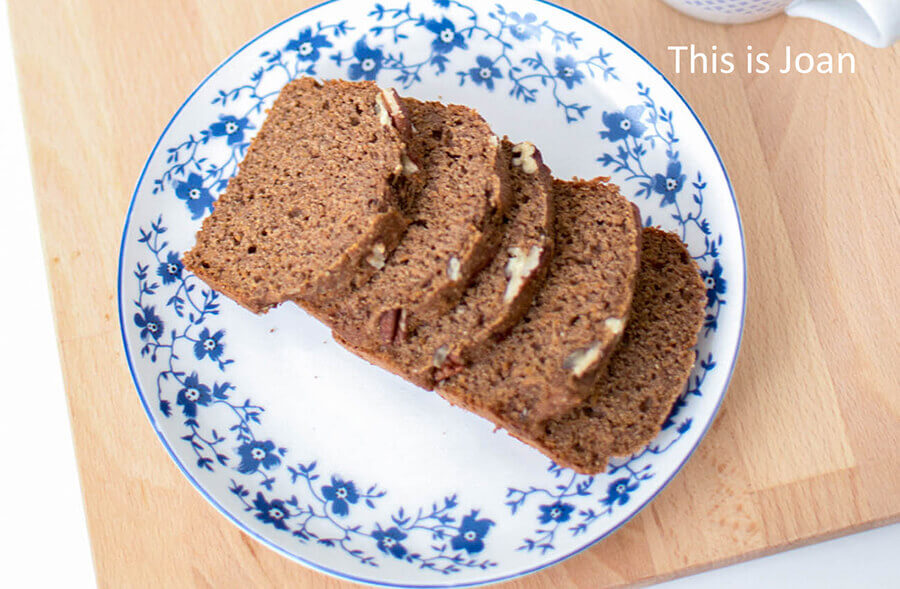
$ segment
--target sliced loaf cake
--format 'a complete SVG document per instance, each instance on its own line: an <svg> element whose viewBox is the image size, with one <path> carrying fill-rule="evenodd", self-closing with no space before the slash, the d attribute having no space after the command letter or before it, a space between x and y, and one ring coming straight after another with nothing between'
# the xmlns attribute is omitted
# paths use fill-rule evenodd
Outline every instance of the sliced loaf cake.
<svg viewBox="0 0 900 589"><path fill-rule="evenodd" d="M367 350L351 345L335 333L335 339L362 357L426 389L433 388L434 382L450 376L459 370L498 335L506 332L519 321L530 305L536 291L544 277L552 255L554 226L553 220L552 178L539 153L531 143L512 144L504 138L502 145L505 158L511 162L510 184L513 204L505 216L500 250L488 266L477 275L456 307L435 321L419 325L404 343Z"/></svg>
<svg viewBox="0 0 900 589"><path fill-rule="evenodd" d="M628 326L608 365L608 372L599 382L586 401L563 416L546 422L537 436L520 435L522 440L533 445L559 464L588 474L601 473L610 457L628 455L642 448L658 434L675 401L683 391L695 360L694 346L703 321L706 298L705 289L696 265L677 236L651 228L644 230L640 270Z"/></svg>
<svg viewBox="0 0 900 589"><path fill-rule="evenodd" d="M261 312L290 298L331 296L364 281L376 268L366 260L385 258L396 247L408 223L401 210L421 182L407 151L411 126L395 91L381 90L373 83L334 81L320 83L308 77L290 82L280 93L239 168L198 233L196 244L184 257L184 265L215 289L252 311Z"/></svg>
<svg viewBox="0 0 900 589"><path fill-rule="evenodd" d="M493 346L468 368L440 383L436 390L447 400L481 415L511 431L522 432L536 431L546 419L563 414L581 401L591 389L598 374L604 367L627 322L639 261L641 226L637 209L619 194L618 188L599 178L589 181L554 181L553 197L556 211L554 256L546 279L528 312L503 340Z"/></svg>
<svg viewBox="0 0 900 589"><path fill-rule="evenodd" d="M372 260L379 271L365 284L347 295L318 304L303 300L297 301L355 348L371 350L379 346L401 343L418 323L436 319L456 304L472 278L496 254L502 232L501 224L510 199L508 182L509 164L500 149L499 140L476 112L462 106L402 99L414 130L410 150L424 178L424 186L406 209L411 224L398 247L390 257Z"/></svg>

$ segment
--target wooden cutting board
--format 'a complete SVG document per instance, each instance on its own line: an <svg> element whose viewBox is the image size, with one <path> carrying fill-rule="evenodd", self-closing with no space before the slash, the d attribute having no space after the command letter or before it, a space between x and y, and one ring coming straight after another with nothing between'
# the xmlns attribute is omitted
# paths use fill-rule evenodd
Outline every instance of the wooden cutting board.
<svg viewBox="0 0 900 589"><path fill-rule="evenodd" d="M898 520L900 507L900 274L897 263L900 196L900 49L874 50L825 25L781 17L741 27L718 26L686 18L654 0L572 0L560 2L604 25L641 51L678 87L706 125L730 172L743 217L749 266L749 303L742 351L728 396L714 427L686 467L652 505L613 536L563 564L509 584L513 587L596 587L659 580ZM203 500L166 456L137 401L122 352L115 307L117 254L123 220L137 175L158 135L182 100L213 67L252 36L313 2L281 0L131 0L122 3L99 0L10 0L9 7L46 260L50 274L61 355L98 580L103 587L347 586L280 557L244 536ZM677 75L667 45L691 43L741 53L747 45L782 56L788 42L797 51L851 51L857 59L856 75Z"/></svg>

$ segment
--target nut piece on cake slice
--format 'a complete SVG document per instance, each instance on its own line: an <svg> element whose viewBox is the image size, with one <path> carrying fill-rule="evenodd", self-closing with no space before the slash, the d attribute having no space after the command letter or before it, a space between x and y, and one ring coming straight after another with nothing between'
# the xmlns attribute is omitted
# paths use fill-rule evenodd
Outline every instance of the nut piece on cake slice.
<svg viewBox="0 0 900 589"><path fill-rule="evenodd" d="M705 315L706 291L696 265L678 236L648 227L643 233L641 263L629 321L622 339L612 355L606 373L597 383L587 399L564 415L549 421L534 436L520 435L520 439L534 446L560 465L588 474L601 473L611 456L626 456L638 451L657 435L684 387L695 360L694 346Z"/></svg>
<svg viewBox="0 0 900 589"><path fill-rule="evenodd" d="M424 178L424 186L404 210L411 223L401 242L382 268L369 281L346 296L319 303L303 300L297 302L327 324L354 349L366 350L402 343L418 324L436 319L456 305L474 275L492 259L498 248L502 233L501 224L510 200L508 163L502 156L499 140L476 112L466 107L403 98L413 130L410 152Z"/></svg>
<svg viewBox="0 0 900 589"><path fill-rule="evenodd" d="M590 391L620 338L627 320L639 263L641 224L637 208L619 194L618 188L600 177L594 180L554 181L553 195L555 206L555 253L542 288L538 290L531 308L505 339L498 342L469 367L439 384L436 389L448 401L472 411L517 434L537 430L546 419L562 414L580 402Z"/></svg>
<svg viewBox="0 0 900 589"><path fill-rule="evenodd" d="M510 164L510 184L513 203L504 219L501 246L493 260L473 280L457 306L436 320L418 326L405 342L395 345L382 346L374 350L364 350L350 345L336 333L335 339L362 357L424 388L432 389L436 380L442 380L462 369L475 355L518 322L528 309L552 259L554 223L551 172L542 162L540 153L529 143L514 145L505 138L502 143L502 155Z"/></svg>
<svg viewBox="0 0 900 589"><path fill-rule="evenodd" d="M215 289L254 312L260 313L286 300L298 297L315 299L351 289L380 269L409 224L401 209L422 182L406 147L412 126L394 90L381 90L372 82L318 81L303 77L284 86L235 174L198 232L196 244L184 257L185 266Z"/></svg>

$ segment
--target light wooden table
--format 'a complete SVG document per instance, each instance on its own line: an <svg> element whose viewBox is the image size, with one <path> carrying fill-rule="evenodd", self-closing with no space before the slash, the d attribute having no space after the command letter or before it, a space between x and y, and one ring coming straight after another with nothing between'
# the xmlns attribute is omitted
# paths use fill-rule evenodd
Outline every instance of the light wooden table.
<svg viewBox="0 0 900 589"><path fill-rule="evenodd" d="M693 105L717 144L731 176L743 216L749 262L749 302L742 353L727 399L714 427L684 470L648 508L611 538L562 564L508 585L512 587L598 587L679 575L895 520L900 512L900 274L898 270L900 178L900 50L874 50L831 28L811 21L778 18L742 27L715 26L686 18L653 0L573 0L560 2L614 30L659 67ZM115 310L115 280L119 239L133 184L158 134L181 101L214 66L256 33L312 3L307 1L131 0L126 2L10 0L10 12L46 260L51 280L60 348L98 579L103 586L264 586L337 587L346 585L286 560L241 534L195 492L163 451L136 400L122 352ZM859 68L855 75L677 75L666 45L690 43L740 53L748 44L776 55L789 43L798 51L853 51Z"/></svg>

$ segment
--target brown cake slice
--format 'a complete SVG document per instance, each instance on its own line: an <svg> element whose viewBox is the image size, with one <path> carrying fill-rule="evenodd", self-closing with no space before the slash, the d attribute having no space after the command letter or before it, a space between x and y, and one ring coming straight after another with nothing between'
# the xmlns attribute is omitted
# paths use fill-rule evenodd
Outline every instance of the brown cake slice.
<svg viewBox="0 0 900 589"><path fill-rule="evenodd" d="M629 322L624 334L610 361L607 374L597 385L586 401L563 416L547 422L536 437L522 436L523 440L533 445L559 464L589 474L602 473L610 457L630 455L643 447L656 436L678 397L683 391L695 360L694 348L704 317L706 293L696 265L677 236L651 228L644 230L640 269Z"/></svg>
<svg viewBox="0 0 900 589"><path fill-rule="evenodd" d="M447 400L481 415L515 433L536 431L546 419L563 414L584 399L604 367L627 322L639 261L641 226L636 208L620 195L617 187L600 178L589 181L554 181L555 225L555 251L544 286L539 290L529 311L504 339L493 346L468 368L440 383L436 390Z"/></svg>
<svg viewBox="0 0 900 589"><path fill-rule="evenodd" d="M473 276L491 260L499 245L502 219L510 201L508 181L509 165L499 148L499 140L476 112L463 106L403 99L414 130L410 150L424 178L424 186L406 210L411 223L400 244L369 281L346 296L317 304L304 300L298 302L355 348L371 350L379 346L402 342L418 323L436 319L456 304Z"/></svg>
<svg viewBox="0 0 900 589"><path fill-rule="evenodd" d="M552 258L553 240L553 218L552 179L550 170L544 165L539 151L530 143L513 144L504 138L502 145L505 157L512 162L510 180L513 204L505 216L500 250L488 266L479 273L465 292L459 304L437 320L418 326L409 339L401 344L382 346L374 350L366 350L350 345L336 333L335 339L362 357L424 388L432 389L435 381L449 376L460 369L499 334L504 333L519 321L528 308Z"/></svg>
<svg viewBox="0 0 900 589"><path fill-rule="evenodd" d="M408 223L400 209L418 188L416 167L406 152L411 127L394 90L382 91L372 82L329 81L321 84L309 77L290 82L280 93L241 164L198 233L196 244L184 257L184 265L216 290L256 313L289 299L299 297L314 299L325 293L331 296L365 280L398 243Z"/></svg>

